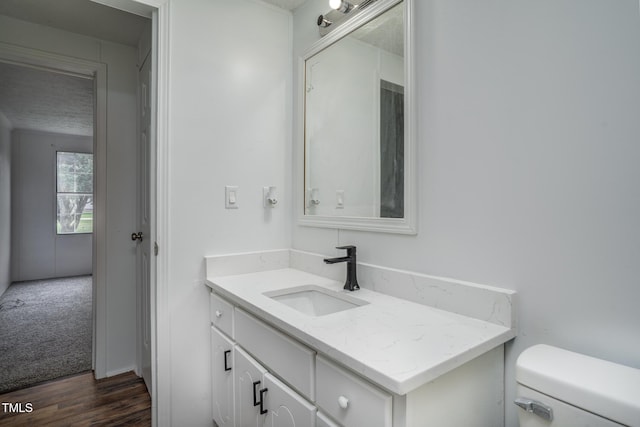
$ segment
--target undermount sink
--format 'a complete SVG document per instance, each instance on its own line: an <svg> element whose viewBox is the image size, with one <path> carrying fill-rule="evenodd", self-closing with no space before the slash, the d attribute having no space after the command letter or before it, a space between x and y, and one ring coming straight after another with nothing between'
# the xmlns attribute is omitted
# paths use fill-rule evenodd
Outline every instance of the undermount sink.
<svg viewBox="0 0 640 427"><path fill-rule="evenodd" d="M267 292L264 295L309 316L321 316L355 308L369 303L346 294L337 292L315 285L304 285L291 288Z"/></svg>

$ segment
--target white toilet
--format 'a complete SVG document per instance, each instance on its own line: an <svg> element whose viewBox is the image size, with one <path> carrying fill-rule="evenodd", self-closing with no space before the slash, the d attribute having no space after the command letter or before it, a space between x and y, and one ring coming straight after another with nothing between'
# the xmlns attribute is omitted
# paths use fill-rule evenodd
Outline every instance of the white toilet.
<svg viewBox="0 0 640 427"><path fill-rule="evenodd" d="M617 427L621 426L640 427L640 370L587 356L546 345L535 345L522 352L517 361L516 367L517 397L515 403L522 409L518 410L520 427Z"/></svg>

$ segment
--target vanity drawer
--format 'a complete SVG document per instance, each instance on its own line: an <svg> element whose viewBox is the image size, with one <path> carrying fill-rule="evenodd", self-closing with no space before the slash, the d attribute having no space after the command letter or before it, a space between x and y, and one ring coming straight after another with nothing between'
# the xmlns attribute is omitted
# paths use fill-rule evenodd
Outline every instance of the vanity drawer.
<svg viewBox="0 0 640 427"><path fill-rule="evenodd" d="M240 309L235 310L235 335L237 343L268 368L271 372L275 373L308 399L313 400L314 394L314 370L315 352L271 327Z"/></svg>
<svg viewBox="0 0 640 427"><path fill-rule="evenodd" d="M212 292L210 294L210 320L213 326L214 326L227 335L233 338L233 319L234 309L231 304L216 294Z"/></svg>
<svg viewBox="0 0 640 427"><path fill-rule="evenodd" d="M318 412L316 418L316 427L340 427L339 425L335 423L330 419L326 416L320 412Z"/></svg>
<svg viewBox="0 0 640 427"><path fill-rule="evenodd" d="M343 425L348 426L391 427L392 423L392 396L371 384L359 378L319 355L316 361L316 404Z"/></svg>

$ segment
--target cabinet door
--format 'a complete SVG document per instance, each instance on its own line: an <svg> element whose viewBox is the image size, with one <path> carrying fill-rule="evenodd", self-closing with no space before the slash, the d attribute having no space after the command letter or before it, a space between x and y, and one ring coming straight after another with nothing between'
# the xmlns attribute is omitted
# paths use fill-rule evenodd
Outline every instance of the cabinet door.
<svg viewBox="0 0 640 427"><path fill-rule="evenodd" d="M263 427L266 419L266 414L260 414L260 398L266 394L259 392L265 388L263 381L266 371L263 367L240 348L236 346L234 354L235 402L235 419L237 427Z"/></svg>
<svg viewBox="0 0 640 427"><path fill-rule="evenodd" d="M213 418L219 427L234 426L233 385L233 360L234 344L218 330L212 326L211 331L212 359L212 376Z"/></svg>
<svg viewBox="0 0 640 427"><path fill-rule="evenodd" d="M268 411L265 427L315 427L316 408L290 388L267 372L264 376L264 381L266 389L264 406Z"/></svg>

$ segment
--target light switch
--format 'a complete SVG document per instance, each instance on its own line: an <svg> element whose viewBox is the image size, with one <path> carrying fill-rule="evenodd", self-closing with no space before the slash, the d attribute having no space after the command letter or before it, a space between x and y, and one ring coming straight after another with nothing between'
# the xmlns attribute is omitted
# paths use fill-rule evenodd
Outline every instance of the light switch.
<svg viewBox="0 0 640 427"><path fill-rule="evenodd" d="M345 208L344 207L344 190L337 190L336 193L336 208L341 209Z"/></svg>
<svg viewBox="0 0 640 427"><path fill-rule="evenodd" d="M238 186L225 186L225 209L238 209Z"/></svg>

